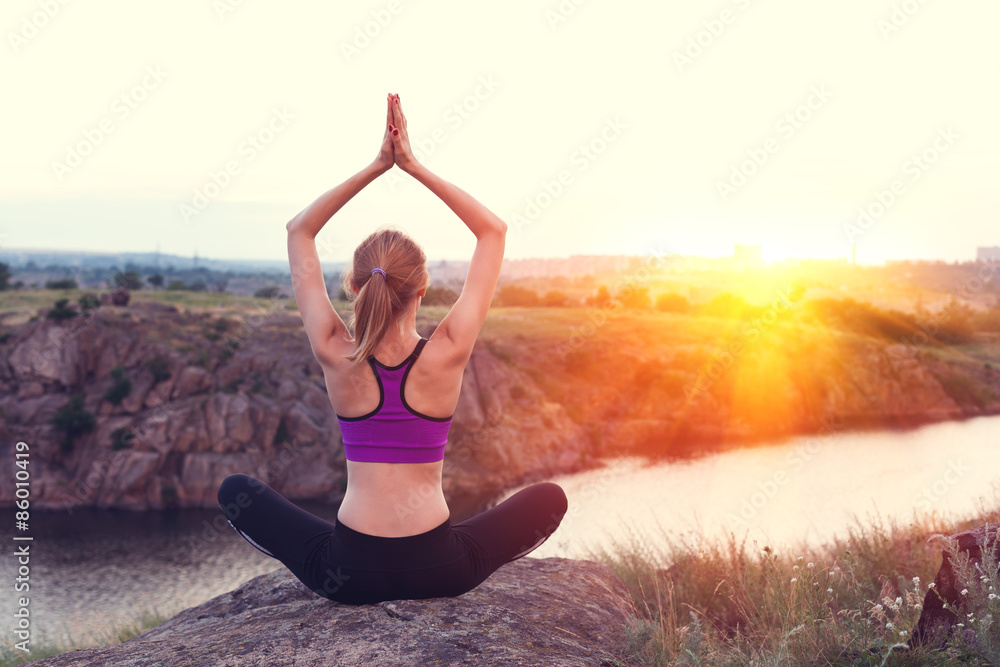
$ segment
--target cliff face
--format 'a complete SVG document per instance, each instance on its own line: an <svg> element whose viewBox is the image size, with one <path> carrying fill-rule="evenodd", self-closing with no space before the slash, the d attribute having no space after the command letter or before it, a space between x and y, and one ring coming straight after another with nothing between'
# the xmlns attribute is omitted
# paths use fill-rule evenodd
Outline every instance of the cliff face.
<svg viewBox="0 0 1000 667"><path fill-rule="evenodd" d="M108 308L58 324L46 319L24 324L0 348L1 456L8 457L19 440L30 444L32 506L39 509L90 506L141 510L171 507L215 507L217 487L227 475L239 471L262 479L291 499L337 500L345 485L345 465L338 424L326 393L321 369L312 356L298 316L277 315L228 321L209 315L183 314L171 306L142 301L126 308ZM539 390L515 403L507 395L519 376L484 350L476 349L466 370L446 455L445 490L449 502L485 501L513 482L580 468L587 440L561 407L547 401ZM83 409L95 415L95 429L74 436L71 447L63 447L64 434L48 421L78 392L83 394ZM116 385L112 370L120 366L131 387L124 399L114 405L105 395ZM0 506L13 504L14 489L10 479L0 482Z"/></svg>
<svg viewBox="0 0 1000 667"><path fill-rule="evenodd" d="M528 557L503 566L478 588L456 598L387 602L356 607L337 604L313 594L284 568L256 577L236 589L183 612L164 623L116 647L73 651L33 663L42 667L71 667L87 665L239 666L330 665L517 665L546 667L624 664L613 658L621 646L629 608L623 583L606 567L592 562Z"/></svg>
<svg viewBox="0 0 1000 667"><path fill-rule="evenodd" d="M856 426L900 426L1000 412L1000 374L990 365L938 350L777 325L750 341L726 335L716 322L617 316L578 341L571 332L577 312L553 313L499 314L497 326L484 330L467 366L445 458L444 489L450 504L474 508L510 486L588 467L601 456L628 453L683 456L705 449L800 433L824 433ZM10 456L16 441L31 445L31 494L34 508L115 507L139 510L172 507L215 507L217 487L227 475L239 471L262 479L291 499L336 500L345 486L344 456L337 422L298 315L275 314L220 318L211 314L188 314L154 301L108 308L58 324L42 319L14 328L0 345L0 459ZM95 415L95 429L74 436L71 447L62 447L63 433L48 422L76 393L83 394L83 409ZM13 479L0 479L0 507L14 501ZM106 396L126 380L132 385L117 405ZM418 319L420 334L430 336L436 323Z"/></svg>
<svg viewBox="0 0 1000 667"><path fill-rule="evenodd" d="M549 340L536 340L530 331L524 335L506 330L486 342L497 356L516 360L553 402L563 406L577 423L586 424L596 456L626 453L686 457L702 451L799 434L824 434L857 428L891 428L915 426L923 423L1000 413L1000 373L990 363L944 347L918 346L796 325L776 325L747 339L739 334L739 323L701 318L618 314L584 336L576 335L587 314L572 313L558 319L551 316L533 326L550 331ZM983 347L979 356L990 357Z"/></svg>

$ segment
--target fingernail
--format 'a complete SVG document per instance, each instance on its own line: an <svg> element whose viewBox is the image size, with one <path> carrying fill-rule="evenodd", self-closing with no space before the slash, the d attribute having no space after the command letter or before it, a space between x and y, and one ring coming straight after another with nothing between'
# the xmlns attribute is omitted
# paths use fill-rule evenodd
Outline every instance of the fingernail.
<svg viewBox="0 0 1000 667"><path fill-rule="evenodd" d="M397 135L399 134L398 129L394 129L393 131L393 135Z"/></svg>

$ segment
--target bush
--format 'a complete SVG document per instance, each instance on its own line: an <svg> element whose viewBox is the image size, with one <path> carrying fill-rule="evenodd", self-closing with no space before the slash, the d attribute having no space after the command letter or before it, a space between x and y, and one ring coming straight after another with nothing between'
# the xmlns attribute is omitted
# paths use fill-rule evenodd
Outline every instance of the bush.
<svg viewBox="0 0 1000 667"><path fill-rule="evenodd" d="M169 364L167 359L161 355L157 355L146 362L146 366L152 374L154 379L155 384L170 378L171 374L168 369Z"/></svg>
<svg viewBox="0 0 1000 667"><path fill-rule="evenodd" d="M122 272L115 272L113 279L114 285L119 288L123 288L129 290L141 290L143 286L143 282L141 276L133 270Z"/></svg>
<svg viewBox="0 0 1000 667"><path fill-rule="evenodd" d="M53 308L48 311L47 318L56 320L57 321L63 321L79 315L77 311L68 305L70 299L61 299L56 301Z"/></svg>
<svg viewBox="0 0 1000 667"><path fill-rule="evenodd" d="M64 433L64 439L61 444L62 451L67 452L72 451L73 439L79 435L93 431L96 426L96 421L92 413L84 409L84 394L75 392L67 404L52 416L48 422Z"/></svg>
<svg viewBox="0 0 1000 667"><path fill-rule="evenodd" d="M164 281L164 277L159 274L155 274L147 277L146 281L155 288L158 288L162 286Z"/></svg>
<svg viewBox="0 0 1000 667"><path fill-rule="evenodd" d="M919 331L917 317L894 310L884 311L866 302L859 302L849 298L841 299L823 298L808 301L805 309L806 317L813 319L825 325L870 336L894 339L910 338L916 341L914 334Z"/></svg>
<svg viewBox="0 0 1000 667"><path fill-rule="evenodd" d="M689 313L692 308L690 301L682 295L673 292L660 295L656 301L656 309L662 312L678 313L682 314Z"/></svg>
<svg viewBox="0 0 1000 667"><path fill-rule="evenodd" d="M71 278L65 278L67 279L48 280L45 284L45 289L77 289L78 285L75 279Z"/></svg>
<svg viewBox="0 0 1000 667"><path fill-rule="evenodd" d="M5 263L0 262L0 291L4 291L10 288L10 285L8 283L9 279L12 275L9 269L9 265Z"/></svg>
<svg viewBox="0 0 1000 667"><path fill-rule="evenodd" d="M711 300L700 307L701 314L712 317L729 318L738 319L743 318L746 312L752 308L743 298L727 292L717 295Z"/></svg>
<svg viewBox="0 0 1000 667"><path fill-rule="evenodd" d="M539 296L534 290L516 285L509 285L501 288L498 295L499 305L507 307L532 307L539 305Z"/></svg>
<svg viewBox="0 0 1000 667"><path fill-rule="evenodd" d="M114 381L113 385L104 393L104 400L116 405L120 404L123 399L127 397L131 390L131 380L124 375L124 367L117 366L111 370L111 376Z"/></svg>
<svg viewBox="0 0 1000 667"><path fill-rule="evenodd" d="M137 436L128 429L124 427L121 427L114 430L110 435L112 450L117 451L129 447L132 440Z"/></svg>
<svg viewBox="0 0 1000 667"><path fill-rule="evenodd" d="M564 292L556 290L549 290L541 299L542 306L551 307L564 307L568 305L569 297Z"/></svg>
<svg viewBox="0 0 1000 667"><path fill-rule="evenodd" d="M432 286L427 288L425 295L422 300L422 305L440 305L451 306L457 301L459 294L450 288L444 287L436 287Z"/></svg>
<svg viewBox="0 0 1000 667"><path fill-rule="evenodd" d="M277 297L279 293L280 289L278 286L268 286L257 289L254 293L254 297L259 298L268 298L272 299Z"/></svg>
<svg viewBox="0 0 1000 667"><path fill-rule="evenodd" d="M81 295L78 301L82 312L86 314L91 310L99 307L102 304L97 296L93 294L88 293Z"/></svg>
<svg viewBox="0 0 1000 667"><path fill-rule="evenodd" d="M606 285L600 285L594 295L586 299L586 305L602 308L609 308L612 304L612 299Z"/></svg>
<svg viewBox="0 0 1000 667"><path fill-rule="evenodd" d="M187 290L188 287L183 281L175 279L170 282L165 289L172 291L176 291Z"/></svg>
<svg viewBox="0 0 1000 667"><path fill-rule="evenodd" d="M636 288L627 286L615 295L615 299L625 307L632 309L647 309L651 307L652 303L648 287L642 287Z"/></svg>

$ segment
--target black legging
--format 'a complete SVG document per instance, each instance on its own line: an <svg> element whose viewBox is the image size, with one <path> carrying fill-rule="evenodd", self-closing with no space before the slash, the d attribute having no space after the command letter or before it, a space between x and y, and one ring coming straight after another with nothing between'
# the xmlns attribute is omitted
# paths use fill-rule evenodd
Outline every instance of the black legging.
<svg viewBox="0 0 1000 667"><path fill-rule="evenodd" d="M244 474L232 474L221 483L217 498L230 524L257 549L283 563L303 584L322 597L348 604L364 604L396 599L418 599L460 595L478 586L501 566L533 551L555 531L568 508L563 488L551 482L537 483L520 491L493 508L452 527L450 519L428 532L406 537L381 537L360 533L339 522L333 524L298 507L263 482Z"/></svg>

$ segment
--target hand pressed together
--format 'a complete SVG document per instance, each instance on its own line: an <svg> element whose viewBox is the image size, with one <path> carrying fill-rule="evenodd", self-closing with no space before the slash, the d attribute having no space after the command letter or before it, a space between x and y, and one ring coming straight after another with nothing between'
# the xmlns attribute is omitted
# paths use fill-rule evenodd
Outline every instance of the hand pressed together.
<svg viewBox="0 0 1000 667"><path fill-rule="evenodd" d="M391 168L393 164L408 172L417 166L418 162L411 150L407 127L406 117L403 113L398 94L388 94L388 110L386 124L386 130L376 163L384 170Z"/></svg>

